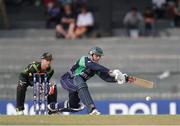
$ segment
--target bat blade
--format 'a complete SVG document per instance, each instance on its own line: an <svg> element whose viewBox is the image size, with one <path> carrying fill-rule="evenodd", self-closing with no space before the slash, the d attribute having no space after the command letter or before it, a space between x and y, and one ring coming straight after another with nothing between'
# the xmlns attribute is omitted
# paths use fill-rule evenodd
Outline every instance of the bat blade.
<svg viewBox="0 0 180 126"><path fill-rule="evenodd" d="M154 86L154 82L143 79L137 77L133 77L134 79L135 80L131 83L140 87L147 88L153 88Z"/></svg>

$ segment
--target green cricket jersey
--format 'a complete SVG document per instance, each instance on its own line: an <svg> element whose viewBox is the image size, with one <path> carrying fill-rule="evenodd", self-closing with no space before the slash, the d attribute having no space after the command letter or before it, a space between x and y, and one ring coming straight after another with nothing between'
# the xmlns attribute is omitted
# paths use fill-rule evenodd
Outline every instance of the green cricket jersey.
<svg viewBox="0 0 180 126"><path fill-rule="evenodd" d="M33 62L26 67L25 68L20 74L19 79L23 81L24 83L24 81L29 83L32 84L33 82L33 74L36 73L46 73L47 78L48 82L54 73L54 69L50 68L52 67L50 66L44 71L41 70L41 62L37 62L35 61Z"/></svg>

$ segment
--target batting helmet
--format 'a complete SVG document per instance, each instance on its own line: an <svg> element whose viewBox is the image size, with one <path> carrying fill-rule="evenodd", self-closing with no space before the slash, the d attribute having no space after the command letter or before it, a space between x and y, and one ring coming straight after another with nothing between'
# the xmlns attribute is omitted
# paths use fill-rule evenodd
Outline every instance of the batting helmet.
<svg viewBox="0 0 180 126"><path fill-rule="evenodd" d="M95 54L101 56L105 55L103 54L103 50L99 47L94 47L90 49L89 52L90 55Z"/></svg>

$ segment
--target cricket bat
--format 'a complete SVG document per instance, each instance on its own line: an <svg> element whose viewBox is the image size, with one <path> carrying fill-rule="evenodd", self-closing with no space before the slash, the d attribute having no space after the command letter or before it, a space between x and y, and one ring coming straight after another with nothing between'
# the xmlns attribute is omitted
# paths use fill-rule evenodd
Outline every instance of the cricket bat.
<svg viewBox="0 0 180 126"><path fill-rule="evenodd" d="M147 88L153 88L154 86L154 82L143 79L136 77L132 77L133 79L134 80L130 83L140 87Z"/></svg>

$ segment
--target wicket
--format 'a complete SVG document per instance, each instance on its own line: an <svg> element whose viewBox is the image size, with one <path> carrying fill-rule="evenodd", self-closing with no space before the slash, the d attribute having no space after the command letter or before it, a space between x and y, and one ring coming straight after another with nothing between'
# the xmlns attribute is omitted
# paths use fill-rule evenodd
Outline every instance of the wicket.
<svg viewBox="0 0 180 126"><path fill-rule="evenodd" d="M33 76L33 84L34 82L33 89L33 99L34 111L36 115L40 115L42 114L46 115L47 113L47 104L48 90L48 86L47 77L46 73L34 73Z"/></svg>

